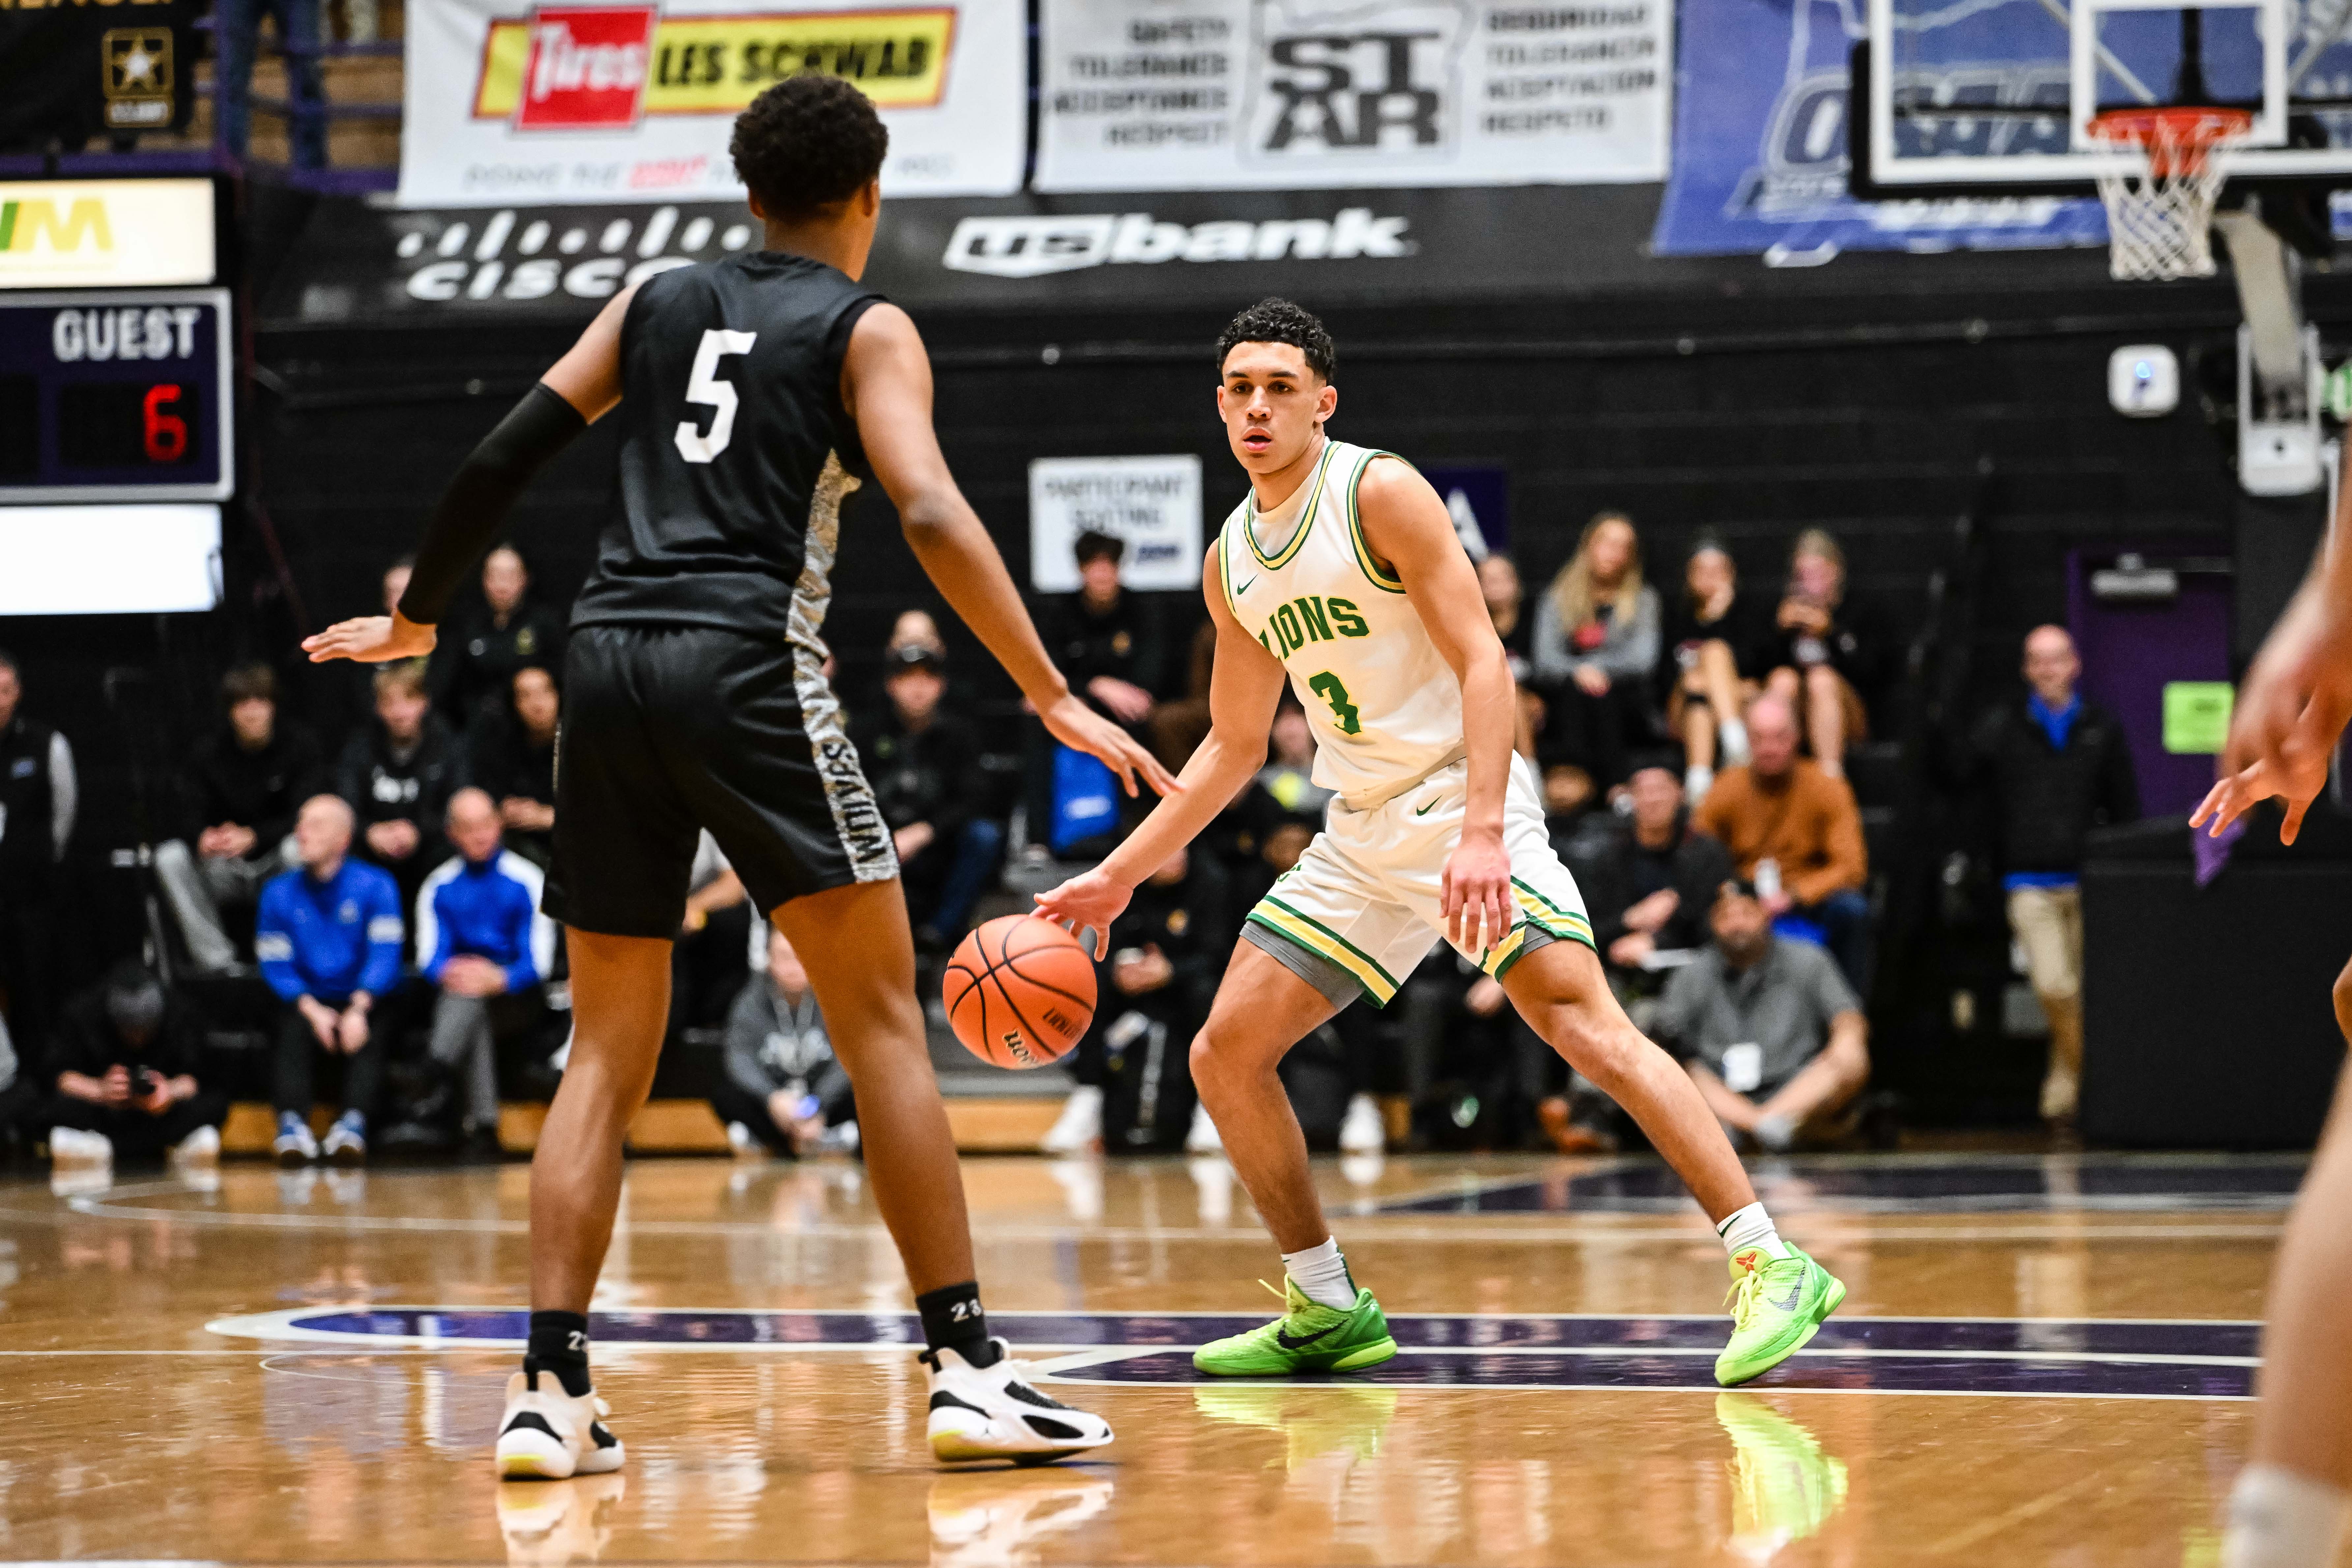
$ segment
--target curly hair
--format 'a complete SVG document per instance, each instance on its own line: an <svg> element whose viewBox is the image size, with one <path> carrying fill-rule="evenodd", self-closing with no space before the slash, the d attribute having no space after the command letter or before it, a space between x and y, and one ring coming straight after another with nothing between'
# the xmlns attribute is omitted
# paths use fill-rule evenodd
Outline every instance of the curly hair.
<svg viewBox="0 0 2352 1568"><path fill-rule="evenodd" d="M1309 368L1322 380L1329 382L1336 365L1336 346L1320 319L1287 300L1269 296L1238 313L1217 340L1216 351L1220 373L1234 346L1244 342L1285 343L1300 348Z"/></svg>
<svg viewBox="0 0 2352 1568"><path fill-rule="evenodd" d="M729 148L737 174L770 216L789 220L808 218L822 209L849 199L878 175L888 146L888 132L867 97L844 78L811 72L790 76L763 90L736 120Z"/></svg>

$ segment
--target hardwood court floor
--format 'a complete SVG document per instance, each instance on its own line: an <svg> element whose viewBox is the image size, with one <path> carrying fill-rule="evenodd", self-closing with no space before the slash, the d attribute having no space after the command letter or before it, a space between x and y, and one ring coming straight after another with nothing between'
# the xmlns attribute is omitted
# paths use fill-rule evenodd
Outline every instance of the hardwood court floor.
<svg viewBox="0 0 2352 1568"><path fill-rule="evenodd" d="M0 1560L180 1559L270 1563L644 1563L1297 1564L2213 1564L2217 1507L2244 1454L2254 1317L2296 1165L2267 1161L1942 1157L1779 1163L1759 1172L1780 1223L1849 1283L1846 1309L1808 1352L1751 1390L1721 1396L1708 1379L1725 1277L1720 1247L1668 1178L1647 1163L1427 1159L1318 1168L1350 1259L1394 1315L1403 1355L1368 1378L1290 1386L1200 1385L1184 1349L1272 1307L1253 1280L1280 1267L1223 1163L966 1163L992 1316L1121 1434L1094 1464L946 1474L927 1460L905 1286L855 1164L635 1163L599 1309L599 1375L631 1456L623 1475L567 1483L498 1485L487 1461L524 1280L526 1169L284 1176L233 1164L209 1193L154 1175L71 1196L29 1182L0 1186Z"/></svg>

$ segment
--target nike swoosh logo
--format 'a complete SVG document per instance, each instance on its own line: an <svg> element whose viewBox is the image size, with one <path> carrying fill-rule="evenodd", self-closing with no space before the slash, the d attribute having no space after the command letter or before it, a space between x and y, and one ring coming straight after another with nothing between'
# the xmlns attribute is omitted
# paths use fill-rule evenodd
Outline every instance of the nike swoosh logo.
<svg viewBox="0 0 2352 1568"><path fill-rule="evenodd" d="M1423 816L1444 798L1440 796L1440 800L1434 800L1421 807L1416 809L1414 813L1416 816Z"/></svg>
<svg viewBox="0 0 2352 1568"><path fill-rule="evenodd" d="M1247 582L1237 585L1234 590L1236 597L1247 592L1257 579L1254 576Z"/></svg>
<svg viewBox="0 0 2352 1568"><path fill-rule="evenodd" d="M1335 1331L1342 1324L1334 1324L1316 1333L1301 1337L1294 1338L1278 1329L1276 1337L1277 1344L1285 1350L1295 1351L1307 1346Z"/></svg>
<svg viewBox="0 0 2352 1568"><path fill-rule="evenodd" d="M1768 1297L1768 1302L1782 1312L1794 1312L1802 1300L1803 1292L1801 1285L1793 1287L1784 1300L1773 1300Z"/></svg>

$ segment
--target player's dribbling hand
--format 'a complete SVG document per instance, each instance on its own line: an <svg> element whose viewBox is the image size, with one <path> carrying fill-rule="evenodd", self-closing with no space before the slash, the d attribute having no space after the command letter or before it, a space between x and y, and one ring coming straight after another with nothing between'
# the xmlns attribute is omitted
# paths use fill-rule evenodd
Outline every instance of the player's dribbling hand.
<svg viewBox="0 0 2352 1568"><path fill-rule="evenodd" d="M1508 854L1498 837L1488 834L1466 834L1448 858L1443 870L1441 912L1446 920L1447 938L1464 952L1476 953L1502 940L1514 922Z"/></svg>
<svg viewBox="0 0 2352 1568"><path fill-rule="evenodd" d="M1036 915L1077 932L1082 929L1090 929L1094 935L1093 952L1097 961L1108 955L1110 925L1126 908L1133 891L1097 868L1035 896Z"/></svg>
<svg viewBox="0 0 2352 1568"><path fill-rule="evenodd" d="M362 616L339 623L304 640L301 646L312 663L345 658L360 662L387 662L427 655L436 647L436 627L411 622L396 614L386 616Z"/></svg>
<svg viewBox="0 0 2352 1568"><path fill-rule="evenodd" d="M2190 818L2191 824L2219 834L2262 799L2278 795L2286 802L2281 841L2292 844L2310 805L2327 780L2330 760L2352 710L2352 608L2332 605L2307 586L2282 618L2247 674L2236 701L2228 742L2221 759L2221 776Z"/></svg>
<svg viewBox="0 0 2352 1568"><path fill-rule="evenodd" d="M1129 797L1139 795L1139 779L1161 796L1174 794L1182 786L1150 752L1117 725L1094 711L1074 695L1069 695L1039 710L1039 717L1050 734L1063 744L1095 756L1119 776Z"/></svg>

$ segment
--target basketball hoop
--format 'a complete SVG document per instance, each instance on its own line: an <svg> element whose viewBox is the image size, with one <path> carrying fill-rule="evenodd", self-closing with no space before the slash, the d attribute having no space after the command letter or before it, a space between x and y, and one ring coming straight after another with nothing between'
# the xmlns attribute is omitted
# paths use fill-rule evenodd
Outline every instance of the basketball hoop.
<svg viewBox="0 0 2352 1568"><path fill-rule="evenodd" d="M2097 174L2096 184L2109 217L2112 277L2123 280L2163 280L2210 276L2215 271L2210 239L2210 219L2226 176L2212 154L2244 139L2252 131L2255 116L2245 110L2211 105L2114 110L2093 116L2086 128L2091 138L2117 152L2137 152L2144 161L2137 172Z"/></svg>

